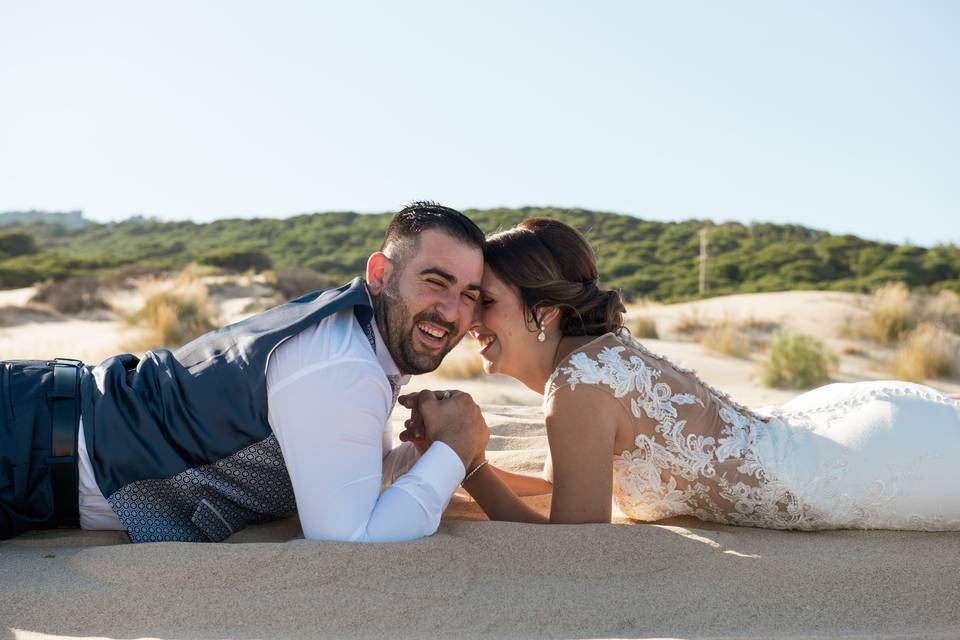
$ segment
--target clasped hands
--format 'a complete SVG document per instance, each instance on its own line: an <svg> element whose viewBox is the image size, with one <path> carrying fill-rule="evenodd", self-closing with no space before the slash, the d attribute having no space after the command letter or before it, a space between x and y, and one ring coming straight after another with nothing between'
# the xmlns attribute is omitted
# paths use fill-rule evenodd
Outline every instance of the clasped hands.
<svg viewBox="0 0 960 640"><path fill-rule="evenodd" d="M489 431L479 407L469 394L457 390L445 391L424 390L419 392L400 396L397 401L403 406L411 410L411 417L405 421L405 428L399 437L402 442L412 442L421 454L434 442L439 441L450 447L461 459L467 472L473 469L485 459L485 452L489 437Z"/></svg>

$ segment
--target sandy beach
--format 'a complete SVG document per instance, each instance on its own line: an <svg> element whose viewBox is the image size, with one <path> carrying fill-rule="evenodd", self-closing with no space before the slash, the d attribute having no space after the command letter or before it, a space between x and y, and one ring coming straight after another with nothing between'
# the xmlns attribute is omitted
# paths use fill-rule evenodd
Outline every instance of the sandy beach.
<svg viewBox="0 0 960 640"><path fill-rule="evenodd" d="M303 541L296 518L248 528L221 544L160 543L131 546L120 532L38 531L0 544L0 638L475 638L817 638L960 638L960 533L834 531L801 533L721 526L686 518L638 525L618 515L612 525L547 526L489 522L466 495L456 494L436 535L410 543L375 545ZM759 386L757 354L741 359L714 353L670 331L681 317L736 317L814 331L839 348L836 328L851 314L864 313L864 299L851 294L787 292L726 297L683 305L631 308L631 316L654 316L661 339L644 341L649 348L697 370L703 378L750 406L782 403L798 392ZM409 388L460 388L476 396L492 430L488 456L495 465L535 473L542 466L547 444L537 394L498 376L455 381L432 373L414 379ZM0 359L78 355L91 363L113 352L136 331L119 319L63 320L0 327ZM884 378L881 348L873 346L868 356L843 354L832 377L836 380ZM27 293L4 292L0 304L23 304ZM960 392L956 380L930 382L950 395ZM390 418L396 434L405 416L399 407ZM529 502L546 513L549 500L538 496Z"/></svg>

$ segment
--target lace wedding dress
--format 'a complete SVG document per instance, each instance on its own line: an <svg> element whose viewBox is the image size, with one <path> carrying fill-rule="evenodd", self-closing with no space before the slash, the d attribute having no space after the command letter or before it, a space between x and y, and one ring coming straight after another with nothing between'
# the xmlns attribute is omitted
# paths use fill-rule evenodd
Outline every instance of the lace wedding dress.
<svg viewBox="0 0 960 640"><path fill-rule="evenodd" d="M682 514L722 523L780 529L825 529L848 528L932 530L960 530L960 403L922 385L892 381L831 384L803 394L782 406L750 411L698 379L694 373L648 351L635 339L608 333L567 356L545 385L545 402L552 394L575 393L582 384L604 389L633 419L636 447L614 456L614 499L621 510L632 519L651 521ZM544 475L553 474L549 458Z"/></svg>

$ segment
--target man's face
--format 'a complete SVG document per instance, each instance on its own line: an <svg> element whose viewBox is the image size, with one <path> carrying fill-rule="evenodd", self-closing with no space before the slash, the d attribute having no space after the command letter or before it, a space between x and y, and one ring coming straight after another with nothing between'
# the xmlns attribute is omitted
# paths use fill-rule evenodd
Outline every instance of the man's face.
<svg viewBox="0 0 960 640"><path fill-rule="evenodd" d="M394 361L402 372L410 374L426 373L437 368L446 354L457 344L470 327L478 302L483 271L483 256L481 250L437 229L429 229L420 233L416 245L401 264L396 264L374 301L378 326Z"/></svg>

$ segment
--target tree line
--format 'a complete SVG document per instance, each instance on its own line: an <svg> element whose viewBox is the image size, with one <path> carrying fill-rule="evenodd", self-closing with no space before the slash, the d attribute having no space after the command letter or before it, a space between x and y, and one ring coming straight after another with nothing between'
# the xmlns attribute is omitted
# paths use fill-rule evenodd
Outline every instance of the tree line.
<svg viewBox="0 0 960 640"><path fill-rule="evenodd" d="M887 282L900 281L919 291L960 290L960 248L950 243L929 248L867 240L851 235L837 235L797 225L705 221L657 222L613 213L573 209L533 208L470 210L465 211L487 233L505 229L527 217L537 215L556 217L584 232L597 254L603 283L621 289L628 299L647 298L670 302L698 296L699 231L707 227L709 243L707 278L709 295L795 289L823 289L867 292ZM226 219L208 223L170 222L139 218L113 223L92 223L72 227L44 222L21 222L0 227L0 288L13 288L80 275L103 276L118 272L174 271L194 262L229 270L309 268L334 282L344 282L363 272L368 254L377 249L391 214L359 214L352 212L328 212L282 218Z"/></svg>

